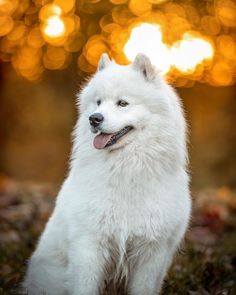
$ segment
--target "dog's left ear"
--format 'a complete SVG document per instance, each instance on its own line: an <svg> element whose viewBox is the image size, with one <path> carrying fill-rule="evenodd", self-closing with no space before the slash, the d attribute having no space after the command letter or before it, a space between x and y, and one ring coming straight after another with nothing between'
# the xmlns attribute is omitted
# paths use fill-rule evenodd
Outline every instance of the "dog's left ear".
<svg viewBox="0 0 236 295"><path fill-rule="evenodd" d="M150 60L146 55L142 54L138 54L135 59L133 63L133 66L136 70L141 71L145 78L149 81L150 81L154 80L156 76L156 72L155 68L152 64Z"/></svg>
<svg viewBox="0 0 236 295"><path fill-rule="evenodd" d="M105 53L104 52L101 56L100 60L99 61L97 70L99 71L107 67L111 62L111 60L110 60L108 55Z"/></svg>

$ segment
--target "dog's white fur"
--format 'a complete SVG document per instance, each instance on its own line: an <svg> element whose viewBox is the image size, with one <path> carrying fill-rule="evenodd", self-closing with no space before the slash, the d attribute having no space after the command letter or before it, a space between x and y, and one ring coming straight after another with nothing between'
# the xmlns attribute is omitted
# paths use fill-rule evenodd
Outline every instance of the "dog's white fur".
<svg viewBox="0 0 236 295"><path fill-rule="evenodd" d="M95 295L103 291L104 281L125 279L130 294L137 295L159 294L164 278L188 225L191 204L186 169L187 154L186 149L186 131L185 122L179 100L173 89L160 78L146 56L138 55L132 65L121 66L109 60L108 56L102 55L97 72L88 83L79 96L80 117L74 133L75 138L70 171L58 196L55 209L30 260L26 276L23 285L30 295L46 294L51 295ZM94 134L90 131L89 116L95 112L102 113L105 119L102 125L102 132L113 133L131 124L134 128L113 146L100 150L95 149L93 145ZM130 104L125 107L117 106L118 99L124 99ZM97 107L96 100L101 99L101 104Z"/></svg>

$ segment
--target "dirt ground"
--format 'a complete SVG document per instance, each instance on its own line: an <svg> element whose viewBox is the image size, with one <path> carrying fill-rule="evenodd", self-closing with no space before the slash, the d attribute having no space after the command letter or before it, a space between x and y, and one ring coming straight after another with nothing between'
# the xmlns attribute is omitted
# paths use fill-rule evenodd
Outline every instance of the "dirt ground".
<svg viewBox="0 0 236 295"><path fill-rule="evenodd" d="M190 228L187 234L183 248L177 256L167 277L163 289L162 295L171 295L175 294L182 295L236 295L236 192L226 187L207 189L199 192L193 192L193 197L194 201L192 219ZM55 197L59 187L48 184L38 184L17 182L11 179L1 178L0 185L0 295L17 294L17 289L22 279L25 270L27 259L33 251L39 235L43 228L54 205Z"/></svg>

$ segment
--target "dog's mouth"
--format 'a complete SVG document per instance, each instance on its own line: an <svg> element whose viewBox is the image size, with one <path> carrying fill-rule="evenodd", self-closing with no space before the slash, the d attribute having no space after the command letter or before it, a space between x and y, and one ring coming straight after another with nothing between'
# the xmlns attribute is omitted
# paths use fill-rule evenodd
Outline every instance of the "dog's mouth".
<svg viewBox="0 0 236 295"><path fill-rule="evenodd" d="M113 145L122 137L134 128L131 126L127 126L115 133L101 133L95 136L93 143L95 148L98 149L103 149L109 147Z"/></svg>

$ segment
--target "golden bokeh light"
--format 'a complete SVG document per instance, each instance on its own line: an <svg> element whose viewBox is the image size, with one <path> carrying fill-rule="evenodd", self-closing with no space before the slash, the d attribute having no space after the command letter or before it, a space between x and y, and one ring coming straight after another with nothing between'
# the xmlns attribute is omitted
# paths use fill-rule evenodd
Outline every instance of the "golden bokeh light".
<svg viewBox="0 0 236 295"><path fill-rule="evenodd" d="M23 46L12 59L13 65L15 69L20 75L29 80L37 80L41 75L43 71L43 68L41 62L42 54L42 50L40 49L35 49L28 46Z"/></svg>
<svg viewBox="0 0 236 295"><path fill-rule="evenodd" d="M58 46L64 45L66 43L67 39L75 30L79 30L80 22L80 18L77 16L66 15L65 12L70 11L73 7L75 1L62 2L64 1L55 1L55 3L46 5L42 8L40 12L41 26L41 30L45 41L53 45ZM58 4L62 4L62 7L58 5ZM67 2L68 6L65 5Z"/></svg>
<svg viewBox="0 0 236 295"><path fill-rule="evenodd" d="M110 0L112 3L118 5L123 4L129 1L127 0Z"/></svg>
<svg viewBox="0 0 236 295"><path fill-rule="evenodd" d="M69 57L69 53L68 53L61 47L55 47L48 45L45 53L43 57L43 63L45 67L46 68L51 70L62 69L63 69L68 61Z"/></svg>
<svg viewBox="0 0 236 295"><path fill-rule="evenodd" d="M166 74L170 70L171 64L170 48L164 44L162 34L161 27L158 25L156 25L145 23L133 28L130 37L128 41L125 45L124 50L125 54L130 61L133 61L138 53L142 53L146 54L161 72L161 73Z"/></svg>
<svg viewBox="0 0 236 295"><path fill-rule="evenodd" d="M233 79L232 71L231 66L223 62L219 62L214 65L212 69L211 76L212 82L216 84L217 85L224 86L229 85L231 84Z"/></svg>
<svg viewBox="0 0 236 295"><path fill-rule="evenodd" d="M53 39L60 37L62 37L65 33L65 25L62 19L61 20L62 9L57 5L49 5L51 4L44 6L40 12L40 17L42 21L42 31L46 38Z"/></svg>
<svg viewBox="0 0 236 295"><path fill-rule="evenodd" d="M53 16L61 16L62 12L62 8L61 10L60 6L53 4L46 4L48 5L44 5L41 9L39 13L39 16L40 20L44 22L45 21L46 23L48 19Z"/></svg>
<svg viewBox="0 0 236 295"><path fill-rule="evenodd" d="M56 38L64 35L65 31L65 26L63 21L59 16L55 15L50 17L49 18L46 23L44 28L44 32L48 37L52 38Z"/></svg>
<svg viewBox="0 0 236 295"><path fill-rule="evenodd" d="M39 27L37 26L35 27L33 27L28 34L27 39L28 45L32 47L33 48L39 48L43 46L45 42L43 38L42 34Z"/></svg>
<svg viewBox="0 0 236 295"><path fill-rule="evenodd" d="M12 41L16 41L24 37L27 33L27 28L23 22L21 21L17 21L19 22L15 22L14 25L13 29L11 31L7 36L8 39Z"/></svg>
<svg viewBox="0 0 236 295"><path fill-rule="evenodd" d="M152 4L147 0L130 0L129 3L129 8L132 13L137 16L140 16L145 14L151 11L152 9Z"/></svg>
<svg viewBox="0 0 236 295"><path fill-rule="evenodd" d="M68 39L64 46L65 50L69 52L77 52L81 50L86 42L86 40L85 35L80 32L79 32L72 34Z"/></svg>
<svg viewBox="0 0 236 295"><path fill-rule="evenodd" d="M96 36L93 36L86 45L85 47L86 57L87 61L93 66L96 67L100 58L100 57L104 52L108 53L109 51L109 49L106 43L105 39L95 35Z"/></svg>
<svg viewBox="0 0 236 295"><path fill-rule="evenodd" d="M160 4L167 1L168 0L148 0L150 3L155 4Z"/></svg>
<svg viewBox="0 0 236 295"><path fill-rule="evenodd" d="M228 58L236 60L236 43L232 37L228 35L222 35L218 37L217 40L216 44L217 44L219 51L219 53L223 55L228 57Z"/></svg>
<svg viewBox="0 0 236 295"><path fill-rule="evenodd" d="M0 15L9 15L13 13L17 8L19 0L0 0Z"/></svg>
<svg viewBox="0 0 236 295"><path fill-rule="evenodd" d="M14 68L19 75L29 80L35 80L40 78L45 70L64 69L69 66L70 62L77 60L78 70L84 73L93 73L96 69L101 54L105 52L118 63L127 64L134 60L137 53L142 52L149 56L152 61L160 71L164 75L175 85L190 87L196 81L218 86L225 86L235 83L236 63L236 3L232 0L210 0L201 4L195 0L190 1L186 0L175 1L161 0L90 0L86 1L74 0L0 0L0 62L11 62Z"/></svg>
<svg viewBox="0 0 236 295"><path fill-rule="evenodd" d="M10 33L14 26L14 23L12 17L7 15L3 15L5 16L0 16L0 36L3 36L9 33Z"/></svg>
<svg viewBox="0 0 236 295"><path fill-rule="evenodd" d="M218 16L220 21L225 25L231 27L235 27L236 25L236 5L235 1L227 0L220 0L216 1L217 16Z"/></svg>
<svg viewBox="0 0 236 295"><path fill-rule="evenodd" d="M210 42L199 37L195 37L192 33L185 33L179 41L175 42L172 46L166 45L163 41L163 36L161 28L159 25L144 23L134 28L132 31L129 39L125 45L124 50L125 54L130 61L133 61L138 53L143 53L150 57L151 60L162 74L168 73L173 67L182 72L193 72L197 66L205 60L211 60L214 55L214 49Z"/></svg>
<svg viewBox="0 0 236 295"><path fill-rule="evenodd" d="M74 8L75 4L75 0L55 0L54 3L56 6L60 7L64 14L69 12Z"/></svg>
<svg viewBox="0 0 236 295"><path fill-rule="evenodd" d="M171 57L173 66L177 69L182 72L192 72L196 69L197 65L205 61L209 61L213 59L214 53L214 49L212 45L209 41L203 39L195 36L190 33L185 33L180 41L176 41L171 48Z"/></svg>

